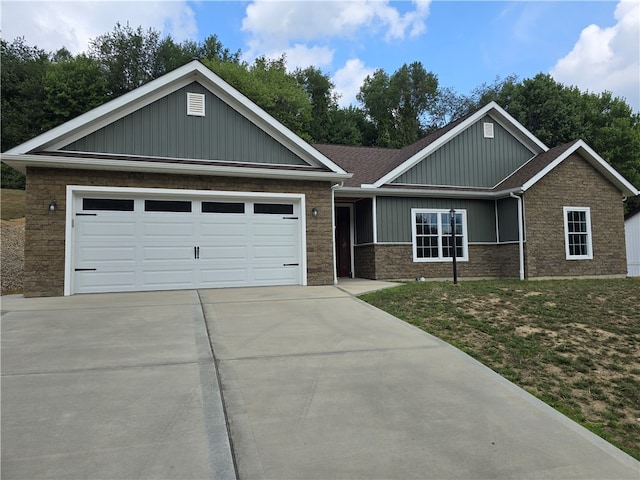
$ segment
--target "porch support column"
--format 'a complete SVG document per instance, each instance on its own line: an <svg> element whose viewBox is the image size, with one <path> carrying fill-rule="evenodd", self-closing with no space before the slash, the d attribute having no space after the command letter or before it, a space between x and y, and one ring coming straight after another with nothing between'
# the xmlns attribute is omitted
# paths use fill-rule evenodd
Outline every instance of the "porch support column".
<svg viewBox="0 0 640 480"><path fill-rule="evenodd" d="M523 220L523 216L522 197L514 194L512 191L509 195L517 200L518 210L518 233L519 255L519 276L520 280L525 280L524 255L524 241Z"/></svg>

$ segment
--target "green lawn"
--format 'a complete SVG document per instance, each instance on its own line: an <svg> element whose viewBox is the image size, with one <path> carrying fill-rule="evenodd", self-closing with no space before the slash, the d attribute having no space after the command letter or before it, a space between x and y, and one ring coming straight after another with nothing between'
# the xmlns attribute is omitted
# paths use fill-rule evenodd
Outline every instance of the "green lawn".
<svg viewBox="0 0 640 480"><path fill-rule="evenodd" d="M25 190L0 189L0 204L1 220L8 220L17 218L21 218L25 216Z"/></svg>
<svg viewBox="0 0 640 480"><path fill-rule="evenodd" d="M463 281L457 286L449 282L416 282L366 295L362 299L452 344L638 459L640 453L640 278L607 280L514 281Z"/></svg>

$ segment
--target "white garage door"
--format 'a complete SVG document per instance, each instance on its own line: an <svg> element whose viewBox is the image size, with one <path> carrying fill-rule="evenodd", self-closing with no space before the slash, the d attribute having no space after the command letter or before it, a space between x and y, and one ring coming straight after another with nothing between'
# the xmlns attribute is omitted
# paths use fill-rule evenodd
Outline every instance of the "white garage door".
<svg viewBox="0 0 640 480"><path fill-rule="evenodd" d="M75 196L73 218L73 236L72 293L108 292L276 285L302 284L300 202L277 198L220 198L125 196L84 194Z"/></svg>

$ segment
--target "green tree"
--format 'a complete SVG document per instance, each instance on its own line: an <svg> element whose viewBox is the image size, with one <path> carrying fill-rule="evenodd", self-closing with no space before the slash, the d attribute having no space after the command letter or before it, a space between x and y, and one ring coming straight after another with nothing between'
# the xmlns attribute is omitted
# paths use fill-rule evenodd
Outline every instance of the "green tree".
<svg viewBox="0 0 640 480"><path fill-rule="evenodd" d="M420 62L415 62L408 65L404 65L390 76L383 70L379 69L371 76L366 77L357 98L363 105L365 112L376 128L376 145L386 147L400 147L413 143L423 136L432 122L430 118L431 111L437 111L438 89L438 81L436 75L426 71Z"/></svg>
<svg viewBox="0 0 640 480"><path fill-rule="evenodd" d="M2 136L0 144L3 152L45 131L46 117L43 107L45 93L43 80L50 63L49 55L45 51L35 47L31 47L26 44L24 38L17 38L11 43L0 39L0 61L2 66L0 74L1 120Z"/></svg>
<svg viewBox="0 0 640 480"><path fill-rule="evenodd" d="M5 39L0 40L0 61L1 67L0 88L1 110L0 108L1 148L3 152L37 135L44 132L47 119L43 107L45 92L43 86L43 79L50 63L49 55L45 51L38 48L28 46L23 38L18 38L9 44ZM25 176L3 163L0 171L2 188L16 188L23 189L25 185Z"/></svg>
<svg viewBox="0 0 640 480"><path fill-rule="evenodd" d="M59 60L52 63L44 75L43 83L45 94L43 105L44 109L47 113L47 128L52 128L100 105L108 98L108 89L106 81L98 62L94 59L81 54L76 57L56 54L55 58Z"/></svg>
<svg viewBox="0 0 640 480"><path fill-rule="evenodd" d="M375 127L375 138L374 143L376 146L385 147L396 146L393 137L395 126L394 113L394 100L390 94L390 76L382 69L378 69L371 76L367 76L356 97L362 105L367 116Z"/></svg>
<svg viewBox="0 0 640 480"><path fill-rule="evenodd" d="M111 97L115 98L144 84L163 73L163 69L156 64L161 43L160 32L151 28L145 31L140 25L137 29L117 23L113 31L90 40L90 55L98 61L103 69Z"/></svg>
<svg viewBox="0 0 640 480"><path fill-rule="evenodd" d="M375 139L375 130L373 126L367 119L363 111L353 106L345 108L338 108L330 111L329 120L329 127L327 143L356 146L361 145L372 145Z"/></svg>
<svg viewBox="0 0 640 480"><path fill-rule="evenodd" d="M314 67L309 67L303 70L299 69L293 73L298 83L306 93L311 106L310 118L307 132L314 142L323 143L328 143L331 126L332 114L337 108L337 99L333 92L334 86L329 76L324 74L318 69Z"/></svg>
<svg viewBox="0 0 640 480"><path fill-rule="evenodd" d="M637 188L640 184L640 118L623 99L615 97L609 92L598 94L580 91L577 87L567 86L555 81L550 75L540 73L532 78L520 81L515 77L508 77L503 81L498 80L491 85L481 85L474 93L477 107L494 100L548 146L553 147L581 138ZM628 199L628 206L640 204L640 198Z"/></svg>
<svg viewBox="0 0 640 480"><path fill-rule="evenodd" d="M432 73L426 71L420 62L414 62L409 65L404 65L391 76L389 87L394 104L395 132L395 143L399 146L409 145L415 142L424 135L428 121L426 117L435 108L438 89L438 78Z"/></svg>
<svg viewBox="0 0 640 480"><path fill-rule="evenodd" d="M203 63L227 82L279 121L298 135L308 141L313 141L312 136L308 134L311 115L311 103L308 96L303 87L299 84L294 75L287 73L286 66L286 58L283 56L278 59L257 58L252 65L215 59L214 60L204 59Z"/></svg>

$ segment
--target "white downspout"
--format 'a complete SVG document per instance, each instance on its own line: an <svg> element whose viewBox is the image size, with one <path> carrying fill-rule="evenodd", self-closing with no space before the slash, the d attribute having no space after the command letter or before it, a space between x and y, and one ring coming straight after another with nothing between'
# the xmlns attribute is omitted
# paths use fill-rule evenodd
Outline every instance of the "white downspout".
<svg viewBox="0 0 640 480"><path fill-rule="evenodd" d="M522 197L514 194L512 191L509 195L517 200L518 208L518 233L519 255L519 274L520 280L525 280L524 257L524 245L523 222L523 218Z"/></svg>
<svg viewBox="0 0 640 480"><path fill-rule="evenodd" d="M331 201L332 223L332 235L333 265L334 285L338 285L337 269L336 260L336 242L335 238L336 232L335 204L335 189L343 186L344 182L339 183L331 186Z"/></svg>

